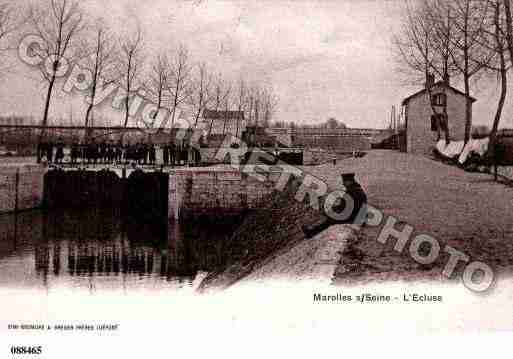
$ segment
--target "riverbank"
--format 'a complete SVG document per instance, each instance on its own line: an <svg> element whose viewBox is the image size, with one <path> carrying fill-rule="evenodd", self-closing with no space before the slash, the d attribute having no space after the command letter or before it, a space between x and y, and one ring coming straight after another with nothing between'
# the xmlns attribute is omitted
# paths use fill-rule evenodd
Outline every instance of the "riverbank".
<svg viewBox="0 0 513 359"><path fill-rule="evenodd" d="M359 161L350 160L342 161L337 167L321 166L315 169L314 173L329 183L336 181L336 173L343 171L354 171L362 185L367 189L370 204L383 211L386 216L394 216L398 221L397 228L401 230L406 223L414 228L412 237L419 234L427 234L437 239L442 245L449 245L467 255L473 260L483 261L497 270L499 275L510 273L513 265L513 214L512 210L513 196L513 188L502 183L494 182L492 175L466 172L458 168L434 161L428 158L389 151L371 151L368 156ZM448 256L442 256L432 265L421 265L412 260L410 256L398 254L393 248L395 240L391 238L385 246L376 241L383 226L378 227L366 227L360 234L359 241L345 252L335 273L334 284L360 284L366 282L408 280L445 280L441 273ZM458 265L456 274L462 270Z"/></svg>
<svg viewBox="0 0 513 359"><path fill-rule="evenodd" d="M335 225L309 239L305 238L302 227L319 220L323 216L321 212L310 207L308 195L303 203L297 201L295 197L301 181L292 181L284 192L274 192L263 200L264 205L251 213L231 239L227 247L235 254L229 256L234 261L229 265L208 275L200 287L201 292L228 288L257 282L262 283L285 280L290 282L307 281L330 284L342 254L350 244L356 240L359 226ZM302 166L302 170L315 174L320 168L333 169L333 163L316 166ZM339 182L329 188L341 187ZM355 162L360 159L352 158Z"/></svg>
<svg viewBox="0 0 513 359"><path fill-rule="evenodd" d="M301 169L324 181L330 189L340 187L340 173L355 172L358 180L367 191L370 204L383 211L385 217L394 216L398 221L397 228L401 229L406 223L414 228L413 235L427 234L439 240L442 245L449 245L468 255L473 260L480 260L503 271L509 271L513 264L513 215L510 210L513 202L513 188L494 180L491 174L470 173L424 157L389 151L372 151L364 158L349 158L332 163L315 166L305 166ZM442 279L441 271L448 258L443 256L430 266L419 265L406 255L399 255L393 249L394 239L384 246L376 241L382 227L367 227L358 233L344 226L335 226L311 239L305 240L301 227L319 218L320 214L304 203L299 203L293 198L299 184L295 183L282 193L274 192L261 198L261 208L252 211L243 219L239 229L219 248L230 260L215 268L203 281L199 290L229 287L236 283L261 282L275 279L296 280L309 279L338 284L396 280Z"/></svg>
<svg viewBox="0 0 513 359"><path fill-rule="evenodd" d="M414 228L411 238L419 234L427 234L437 239L442 247L448 245L466 254L473 260L480 260L498 269L499 273L508 273L513 266L513 214L510 210L513 202L513 188L499 182L495 182L490 174L469 173L457 168L424 157L390 151L371 151L366 157L358 159L344 159L335 165L305 166L303 170L322 180L331 188L340 187L340 172L356 172L358 180L367 191L370 204L383 212L385 217L392 216L397 219L396 229L401 230L406 223ZM385 246L376 241L384 224L378 227L366 226L362 231L353 233L344 240L336 240L337 234L344 233L344 226L335 226L309 241L293 233L286 240L282 239L283 246L278 250L260 251L260 260L247 260L246 265L232 266L229 270L209 276L205 284L222 287L276 280L293 281L297 279L312 279L317 283L329 282L337 285L358 284L386 281L447 281L441 274L449 255L443 255L432 265L420 265L410 258L406 249L402 256L393 249L396 240L390 238ZM337 249L331 259L338 260L334 268L325 267L325 272L315 269L316 255L333 244ZM265 223L271 215L264 209L259 223ZM463 270L458 266L454 275L455 278ZM286 209L282 209L281 215L287 215ZM252 236L260 238L260 234L255 232Z"/></svg>
<svg viewBox="0 0 513 359"><path fill-rule="evenodd" d="M306 223L312 223L320 218L321 214L304 203L297 202L294 197L298 187L299 183L293 183L283 192L274 192L263 200L262 208L254 211L246 217L240 227L230 239L225 247L230 253L231 262L225 266L207 276L200 287L201 292L220 289L225 289L253 273L260 268L282 254L290 251L299 243L306 241L301 227Z"/></svg>

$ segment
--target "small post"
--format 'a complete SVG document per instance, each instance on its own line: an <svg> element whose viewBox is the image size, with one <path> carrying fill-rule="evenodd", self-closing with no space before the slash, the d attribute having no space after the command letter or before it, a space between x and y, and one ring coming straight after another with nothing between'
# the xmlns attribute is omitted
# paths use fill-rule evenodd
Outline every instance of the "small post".
<svg viewBox="0 0 513 359"><path fill-rule="evenodd" d="M499 145L496 141L494 141L493 146L493 150L494 156L493 154L494 162L494 180L497 181L498 181L498 169L500 158L499 158L501 155Z"/></svg>
<svg viewBox="0 0 513 359"><path fill-rule="evenodd" d="M19 209L19 187L20 177L19 168L17 168L15 176L15 206L14 210L16 214L17 213Z"/></svg>

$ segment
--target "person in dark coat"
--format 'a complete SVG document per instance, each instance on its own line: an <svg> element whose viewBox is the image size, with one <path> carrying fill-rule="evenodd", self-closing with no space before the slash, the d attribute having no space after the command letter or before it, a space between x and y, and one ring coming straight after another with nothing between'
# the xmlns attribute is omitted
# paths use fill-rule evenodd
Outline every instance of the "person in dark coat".
<svg viewBox="0 0 513 359"><path fill-rule="evenodd" d="M182 158L184 166L188 166L189 162L189 144L184 140L182 147Z"/></svg>
<svg viewBox="0 0 513 359"><path fill-rule="evenodd" d="M118 144L116 145L114 145L114 150L113 148L114 154L114 162L115 164L119 164L121 160L122 151L120 145Z"/></svg>
<svg viewBox="0 0 513 359"><path fill-rule="evenodd" d="M99 144L98 151L98 161L101 165L101 163L106 163L107 153L107 146L105 142L103 141Z"/></svg>
<svg viewBox="0 0 513 359"><path fill-rule="evenodd" d="M136 157L137 157L135 144L133 144L133 145L129 143L126 147L126 162L129 163L135 161Z"/></svg>
<svg viewBox="0 0 513 359"><path fill-rule="evenodd" d="M345 187L345 197L339 199L338 203L333 204L329 210L324 213L320 221L308 226L302 227L306 237L310 238L323 231L332 225L339 224L352 224L365 225L367 217L367 196L360 184L356 181L354 173L342 173L343 186ZM351 213L345 213L346 206L350 200L346 200L347 196L351 197L353 204Z"/></svg>
<svg viewBox="0 0 513 359"><path fill-rule="evenodd" d="M38 141L36 150L37 156L37 163L40 163L43 156L42 157L43 151L43 143L40 141Z"/></svg>
<svg viewBox="0 0 513 359"><path fill-rule="evenodd" d="M126 165L128 162L128 144L120 144L121 152L121 161Z"/></svg>
<svg viewBox="0 0 513 359"><path fill-rule="evenodd" d="M94 139L89 143L88 150L88 156L90 160L93 164L96 164L97 162L98 157L99 153L98 146L95 141Z"/></svg>
<svg viewBox="0 0 513 359"><path fill-rule="evenodd" d="M105 143L104 152L104 163L110 164L112 158L111 147L110 143L106 142L108 143Z"/></svg>
<svg viewBox="0 0 513 359"><path fill-rule="evenodd" d="M37 149L38 153L38 157L37 162L40 163L43 157L46 156L46 143L45 141L42 141L38 142L38 147Z"/></svg>
<svg viewBox="0 0 513 359"><path fill-rule="evenodd" d="M111 143L108 143L107 146L107 159L109 164L113 164L114 162L114 145L113 147Z"/></svg>
<svg viewBox="0 0 513 359"><path fill-rule="evenodd" d="M53 147L54 147L52 142L50 141L48 141L46 145L46 156L48 164L53 162Z"/></svg>
<svg viewBox="0 0 513 359"><path fill-rule="evenodd" d="M200 149L195 147L194 148L194 154L195 166L199 166L201 162L201 156Z"/></svg>
<svg viewBox="0 0 513 359"><path fill-rule="evenodd" d="M176 146L174 142L171 142L169 145L169 162L172 167L174 167L176 162Z"/></svg>
<svg viewBox="0 0 513 359"><path fill-rule="evenodd" d="M136 153L137 163L139 164L143 164L144 152L143 144L142 143L138 143L136 147Z"/></svg>
<svg viewBox="0 0 513 359"><path fill-rule="evenodd" d="M149 148L148 144L144 143L141 145L142 153L142 161L143 165L146 165L148 162L149 152Z"/></svg>
<svg viewBox="0 0 513 359"><path fill-rule="evenodd" d="M90 145L86 142L85 141L82 145L83 161L85 163L89 164L91 159L90 149Z"/></svg>
<svg viewBox="0 0 513 359"><path fill-rule="evenodd" d="M59 142L58 140L56 146L57 150L55 152L55 163L62 163L62 161L64 158L64 142L62 142L62 139L59 139Z"/></svg>
<svg viewBox="0 0 513 359"><path fill-rule="evenodd" d="M183 157L184 159L183 153L184 143L180 141L176 143L176 155L175 162L177 166L178 166L182 165Z"/></svg>
<svg viewBox="0 0 513 359"><path fill-rule="evenodd" d="M79 146L77 142L73 142L71 146L71 150L70 154L71 164L74 165L77 163L77 159L78 159L80 155L80 151Z"/></svg>
<svg viewBox="0 0 513 359"><path fill-rule="evenodd" d="M78 161L76 162L84 164L87 162L87 145L85 141L86 140L82 140L78 141Z"/></svg>
<svg viewBox="0 0 513 359"><path fill-rule="evenodd" d="M156 157L156 150L154 145L152 144L150 144L149 147L149 153L148 158L149 156L149 161L150 165L155 165Z"/></svg>
<svg viewBox="0 0 513 359"><path fill-rule="evenodd" d="M169 162L169 152L170 148L167 144L163 146L163 160L164 166L168 166Z"/></svg>

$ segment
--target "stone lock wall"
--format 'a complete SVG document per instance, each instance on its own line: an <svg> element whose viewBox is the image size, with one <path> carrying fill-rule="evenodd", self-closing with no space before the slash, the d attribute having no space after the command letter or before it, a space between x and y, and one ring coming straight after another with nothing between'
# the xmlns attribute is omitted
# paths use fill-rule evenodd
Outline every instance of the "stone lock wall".
<svg viewBox="0 0 513 359"><path fill-rule="evenodd" d="M360 136L355 136L319 135L298 135L293 137L293 146L299 146L307 148L320 148L329 151L339 153L350 153L354 151L367 151L371 149L370 137Z"/></svg>
<svg viewBox="0 0 513 359"><path fill-rule="evenodd" d="M169 205L168 216L176 219L204 214L222 216L230 213L239 214L245 210L263 208L274 190L275 183L281 174L280 171L270 173L267 181L260 181L250 174L256 170L245 173L233 168L227 167L217 168L210 167L202 169L173 169L169 174L168 205ZM40 207L43 202L45 167L37 165L25 165L23 166L8 166L0 167L0 213L6 213L15 211L17 202L18 211Z"/></svg>
<svg viewBox="0 0 513 359"><path fill-rule="evenodd" d="M205 214L212 215L223 215L229 213L239 213L248 209L258 208L260 204L273 190L273 182L261 182L251 176L234 169L226 169L218 170L210 168L203 170L193 169L195 170L180 169L171 171L169 181L169 216L177 219Z"/></svg>
<svg viewBox="0 0 513 359"><path fill-rule="evenodd" d="M12 212L16 210L25 210L39 207L42 203L43 195L45 167L37 165L24 165L22 166L12 165L0 167L0 213L5 213Z"/></svg>

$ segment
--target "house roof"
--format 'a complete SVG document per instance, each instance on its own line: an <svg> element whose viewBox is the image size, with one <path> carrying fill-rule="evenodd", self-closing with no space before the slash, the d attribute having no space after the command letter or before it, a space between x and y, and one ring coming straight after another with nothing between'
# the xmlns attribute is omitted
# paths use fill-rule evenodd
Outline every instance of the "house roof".
<svg viewBox="0 0 513 359"><path fill-rule="evenodd" d="M205 109L203 112L203 118L206 119L225 119L230 120L235 119L244 120L244 112L242 111L221 111L211 110Z"/></svg>
<svg viewBox="0 0 513 359"><path fill-rule="evenodd" d="M403 106L407 104L413 98L423 94L428 90L424 88L424 89L421 90L411 95L403 100L402 103ZM467 95L461 91L449 85L449 89L458 94L465 97ZM432 86L434 87L443 85L443 81L438 81ZM473 102L477 101L476 99L470 96L468 96L471 101Z"/></svg>

